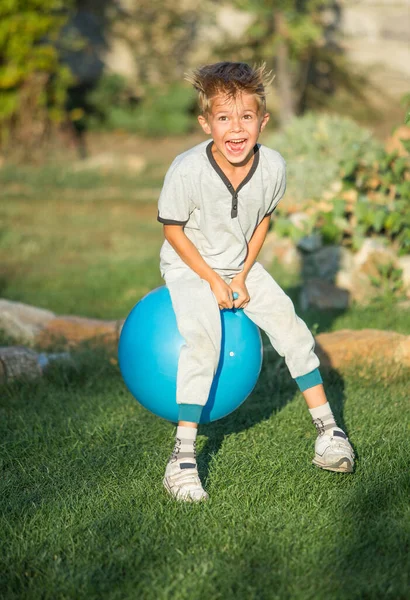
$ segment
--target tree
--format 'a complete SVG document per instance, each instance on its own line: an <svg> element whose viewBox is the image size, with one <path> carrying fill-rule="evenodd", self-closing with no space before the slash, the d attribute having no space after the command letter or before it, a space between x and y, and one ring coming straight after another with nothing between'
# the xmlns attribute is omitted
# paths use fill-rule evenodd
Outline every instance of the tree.
<svg viewBox="0 0 410 600"><path fill-rule="evenodd" d="M185 71L190 63L190 56L197 43L198 30L202 24L211 18L213 6L211 0L186 0L179 2L172 0L138 0L138 2L130 2L118 13L112 24L113 33L127 42L133 53L138 73L138 82L140 86L168 84L177 80L182 80Z"/></svg>
<svg viewBox="0 0 410 600"><path fill-rule="evenodd" d="M325 7L330 6L331 0L235 0L235 5L242 10L248 11L254 15L254 20L245 34L245 39L241 38L240 44L230 45L230 50L245 60L265 61L276 74L279 93L280 111L280 120L283 125L297 113L307 84L309 70L315 49L322 47L325 43L325 25L322 15Z"/></svg>
<svg viewBox="0 0 410 600"><path fill-rule="evenodd" d="M11 143L17 144L28 154L44 137L51 123L63 120L67 89L71 81L71 75L68 67L60 64L58 51L55 43L66 20L69 2L62 0L3 0L0 4L0 146L4 148Z"/></svg>

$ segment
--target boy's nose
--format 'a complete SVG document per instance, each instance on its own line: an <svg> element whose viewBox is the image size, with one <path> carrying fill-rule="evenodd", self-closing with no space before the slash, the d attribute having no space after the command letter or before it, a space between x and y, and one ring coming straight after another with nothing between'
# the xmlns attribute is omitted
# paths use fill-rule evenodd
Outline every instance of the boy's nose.
<svg viewBox="0 0 410 600"><path fill-rule="evenodd" d="M232 131L237 131L242 130L242 126L241 122L239 118L234 118L232 121Z"/></svg>

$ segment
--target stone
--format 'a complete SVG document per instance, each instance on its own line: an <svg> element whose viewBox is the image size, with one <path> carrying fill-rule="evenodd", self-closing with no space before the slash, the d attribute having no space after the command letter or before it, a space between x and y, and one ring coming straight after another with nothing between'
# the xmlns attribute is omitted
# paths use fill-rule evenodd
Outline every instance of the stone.
<svg viewBox="0 0 410 600"><path fill-rule="evenodd" d="M69 362L73 365L72 357L68 352L56 353L38 353L31 349L21 346L12 346L10 347L0 347L0 383L4 383L21 378L34 379L42 375L53 362L60 361Z"/></svg>
<svg viewBox="0 0 410 600"><path fill-rule="evenodd" d="M351 252L347 249L340 246L330 246L325 246L314 252L308 253L303 255L302 275L305 280L318 277L330 282L334 282L337 274L339 270L350 270L353 260Z"/></svg>
<svg viewBox="0 0 410 600"><path fill-rule="evenodd" d="M360 249L354 257L354 267L356 269L376 277L379 276L378 265L395 264L397 263L397 258L392 249L386 247L384 240L376 238L367 238L364 241Z"/></svg>
<svg viewBox="0 0 410 600"><path fill-rule="evenodd" d="M292 240L289 238L279 238L275 232L269 232L266 238L257 260L266 268L270 267L273 261L276 261L293 272L299 272L301 268L301 256Z"/></svg>
<svg viewBox="0 0 410 600"><path fill-rule="evenodd" d="M92 319L74 316L60 316L50 311L21 303L0 299L0 328L10 337L30 345L48 346L52 343L64 341L73 346L79 342L93 340L105 343L117 343L124 320L115 321Z"/></svg>
<svg viewBox="0 0 410 600"><path fill-rule="evenodd" d="M316 336L316 350L323 368L344 369L354 365L364 364L369 365L375 365L380 367L380 375L392 374L392 366L399 368L410 368L410 336L403 335L392 331L383 331L370 329L358 330L345 330L329 333L323 333Z"/></svg>
<svg viewBox="0 0 410 600"><path fill-rule="evenodd" d="M338 288L333 284L318 278L307 280L303 285L300 297L300 302L302 310L304 311L311 307L318 308L322 310L333 309L339 309L343 310L348 307L350 294L347 290Z"/></svg>
<svg viewBox="0 0 410 600"><path fill-rule="evenodd" d="M315 233L310 235L302 237L298 242L297 247L304 252L313 252L319 250L322 246L322 239L320 234Z"/></svg>
<svg viewBox="0 0 410 600"><path fill-rule="evenodd" d="M22 303L10 301L5 299L0 299L0 328L10 337L26 343L32 343L41 330L56 316L53 312Z"/></svg>
<svg viewBox="0 0 410 600"><path fill-rule="evenodd" d="M70 346L86 341L93 341L98 343L111 344L117 344L118 342L123 321L107 321L74 316L58 316L48 322L46 326L40 333L36 340L40 346L44 347L56 342L62 342L66 343Z"/></svg>
<svg viewBox="0 0 410 600"><path fill-rule="evenodd" d="M374 285L366 273L361 272L355 269L351 274L351 286L349 289L351 296L351 300L356 303L365 306L370 303L370 301L380 295L380 289Z"/></svg>
<svg viewBox="0 0 410 600"><path fill-rule="evenodd" d="M30 349L23 347L16 346L14 347L0 347L0 382L5 383L20 378L34 379L40 376L42 371L37 359L37 353Z"/></svg>

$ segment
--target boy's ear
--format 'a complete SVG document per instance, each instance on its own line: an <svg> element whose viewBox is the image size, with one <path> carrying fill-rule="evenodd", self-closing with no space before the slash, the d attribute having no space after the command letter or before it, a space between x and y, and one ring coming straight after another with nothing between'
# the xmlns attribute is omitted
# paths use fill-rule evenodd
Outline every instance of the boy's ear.
<svg viewBox="0 0 410 600"><path fill-rule="evenodd" d="M260 127L260 132L262 132L269 120L270 116L270 114L269 113L265 113L261 122Z"/></svg>
<svg viewBox="0 0 410 600"><path fill-rule="evenodd" d="M207 120L206 119L203 115L199 115L198 117L198 121L202 128L205 133L209 135L210 133L211 135L211 130Z"/></svg>

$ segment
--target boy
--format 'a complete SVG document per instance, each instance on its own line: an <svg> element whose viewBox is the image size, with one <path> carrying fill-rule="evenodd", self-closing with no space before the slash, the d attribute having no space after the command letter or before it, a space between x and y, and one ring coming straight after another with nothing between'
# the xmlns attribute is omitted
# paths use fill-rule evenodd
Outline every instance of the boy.
<svg viewBox="0 0 410 600"><path fill-rule="evenodd" d="M259 263L255 262L268 230L271 215L285 192L285 162L279 153L256 143L268 120L265 98L266 74L263 66L255 70L245 63L222 62L202 67L195 71L189 79L198 92L201 114L198 119L203 131L212 138L176 157L167 174L159 201L158 220L163 224L165 240L160 255L161 272L170 293L180 333L185 340L179 359L177 382L177 402L179 406L179 419L174 450L167 465L163 482L167 491L178 500L199 501L209 498L198 477L195 448L197 428L218 364L221 340L220 308L243 308L248 317L265 331L277 352L284 357L291 374L302 392L318 432L313 463L322 468L334 471L352 472L354 462L354 453L346 435L336 424L324 392L312 335L302 320L296 316L292 302ZM239 296L233 301L234 291Z"/></svg>

